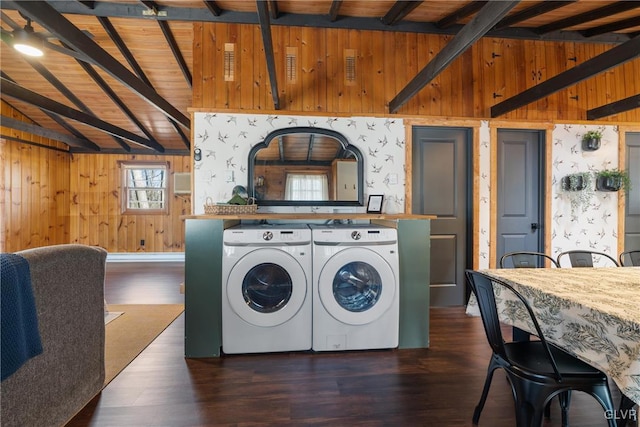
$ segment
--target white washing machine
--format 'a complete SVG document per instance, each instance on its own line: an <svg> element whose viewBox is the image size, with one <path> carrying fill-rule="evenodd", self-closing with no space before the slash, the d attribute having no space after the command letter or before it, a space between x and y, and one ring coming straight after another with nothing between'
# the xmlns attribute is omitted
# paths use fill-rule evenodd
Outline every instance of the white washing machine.
<svg viewBox="0 0 640 427"><path fill-rule="evenodd" d="M311 350L312 306L312 263L311 232L307 225L267 225L241 225L227 229L223 232L222 329L222 349L225 354Z"/></svg>
<svg viewBox="0 0 640 427"><path fill-rule="evenodd" d="M311 225L314 255L313 268L313 351L333 351L365 349L394 348L398 346L399 328L399 267L397 233L395 229L372 225L337 225L317 226Z"/></svg>

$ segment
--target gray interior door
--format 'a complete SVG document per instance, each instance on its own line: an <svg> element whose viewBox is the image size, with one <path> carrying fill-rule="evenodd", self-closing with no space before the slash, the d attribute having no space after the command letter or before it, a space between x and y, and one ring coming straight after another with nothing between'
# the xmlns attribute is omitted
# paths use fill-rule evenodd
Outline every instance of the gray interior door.
<svg viewBox="0 0 640 427"><path fill-rule="evenodd" d="M625 250L636 250L640 249L640 133L626 133L626 164L625 168L629 173L631 180L631 191L627 192L626 196L625 219Z"/></svg>
<svg viewBox="0 0 640 427"><path fill-rule="evenodd" d="M497 261L505 253L516 251L531 251L542 252L543 245L541 227L542 214L541 210L544 186L540 183L543 170L541 132L524 130L498 130L497 189L497 238L496 247Z"/></svg>
<svg viewBox="0 0 640 427"><path fill-rule="evenodd" d="M431 286L430 299L432 306L448 306L465 304L467 295L464 271L472 261L468 251L471 247L468 240L471 233L467 227L471 227L470 200L470 163L471 130L466 128L413 127L412 213L436 215L438 219L431 221L431 250L430 267Z"/></svg>

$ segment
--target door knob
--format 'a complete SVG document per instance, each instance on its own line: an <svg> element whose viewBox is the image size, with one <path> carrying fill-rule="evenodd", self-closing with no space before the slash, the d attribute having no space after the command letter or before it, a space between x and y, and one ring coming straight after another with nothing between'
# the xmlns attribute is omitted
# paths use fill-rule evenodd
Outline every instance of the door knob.
<svg viewBox="0 0 640 427"><path fill-rule="evenodd" d="M537 223L531 223L531 230L534 231L538 230L540 227L541 226Z"/></svg>

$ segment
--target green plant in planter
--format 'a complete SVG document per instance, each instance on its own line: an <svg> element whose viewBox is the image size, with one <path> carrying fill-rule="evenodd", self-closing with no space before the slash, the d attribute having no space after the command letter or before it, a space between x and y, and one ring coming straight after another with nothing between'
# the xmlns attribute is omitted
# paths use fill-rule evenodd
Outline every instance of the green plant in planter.
<svg viewBox="0 0 640 427"><path fill-rule="evenodd" d="M601 144L601 141L603 134L601 130L592 130L585 133L582 138L582 149L586 151L594 151L600 148Z"/></svg>
<svg viewBox="0 0 640 427"><path fill-rule="evenodd" d="M596 188L600 191L618 191L620 190L627 191L631 189L631 181L628 172L617 169L606 169L601 171L597 172Z"/></svg>
<svg viewBox="0 0 640 427"><path fill-rule="evenodd" d="M566 195L570 202L572 215L575 215L580 208L582 212L586 212L589 207L591 198L594 194L593 183L593 177L591 173L587 172L580 172L576 173L570 174L562 178L561 182L562 188L566 193Z"/></svg>

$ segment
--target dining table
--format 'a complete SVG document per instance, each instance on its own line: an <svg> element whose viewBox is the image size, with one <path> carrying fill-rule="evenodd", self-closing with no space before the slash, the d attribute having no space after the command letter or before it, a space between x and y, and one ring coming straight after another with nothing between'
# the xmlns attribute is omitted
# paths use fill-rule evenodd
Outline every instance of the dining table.
<svg viewBox="0 0 640 427"><path fill-rule="evenodd" d="M612 379L629 401L640 405L640 267L585 268L522 268L477 270L484 274L513 286L530 304L546 339L559 347L600 370ZM521 302L510 292L503 292L498 285L494 289L499 317L503 323L528 332L535 330ZM466 311L468 315L480 316L475 296L472 292Z"/></svg>

